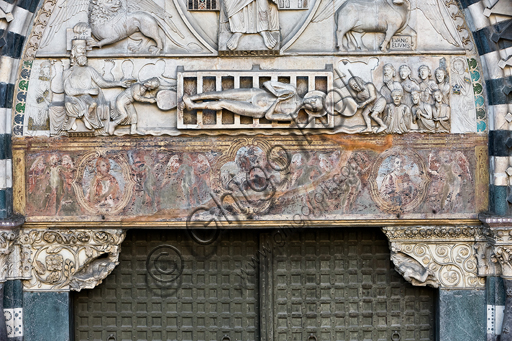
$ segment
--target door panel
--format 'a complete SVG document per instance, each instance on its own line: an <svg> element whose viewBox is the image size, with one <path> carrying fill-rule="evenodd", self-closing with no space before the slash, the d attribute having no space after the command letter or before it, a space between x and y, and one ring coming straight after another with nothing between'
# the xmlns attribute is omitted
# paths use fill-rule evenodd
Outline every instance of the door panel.
<svg viewBox="0 0 512 341"><path fill-rule="evenodd" d="M399 335L401 340L434 340L434 289L421 287L414 287L402 279L392 267L386 238L379 229L353 229L308 229L284 232L285 236L276 237L276 232L243 230L226 232L212 245L202 246L191 240L185 231L169 230L128 231L122 250L119 265L97 288L73 294L75 340L107 340L112 334L115 340L229 341L332 341L355 340L391 340Z"/></svg>
<svg viewBox="0 0 512 341"><path fill-rule="evenodd" d="M226 334L232 340L259 340L259 300L256 275L254 281L248 281L244 290L232 283L240 283L236 272L257 253L258 241L258 234L250 231L231 231L224 234L219 242L206 246L199 245L190 239L185 231L144 230L146 231L129 231L123 244L119 265L97 288L76 293L74 298L75 318L75 340L106 340L113 334L116 340L167 340L220 341ZM161 274L172 272L174 264L167 264L180 257L168 248L157 249L152 255L154 249L163 245L172 245L181 253L184 263L182 274L172 282L178 272L167 276ZM155 271L153 261L162 253L156 264L162 271ZM148 268L152 273L156 279L149 274ZM151 261L147 265L148 255Z"/></svg>
<svg viewBox="0 0 512 341"><path fill-rule="evenodd" d="M385 236L376 229L309 229L299 233L285 232L287 238L277 237L270 235L262 239L262 244L272 248L271 283L271 295L273 303L273 341L295 341L392 340L393 333L397 330L400 340L434 340L434 291L429 288L413 287L394 271L389 260L389 250Z"/></svg>

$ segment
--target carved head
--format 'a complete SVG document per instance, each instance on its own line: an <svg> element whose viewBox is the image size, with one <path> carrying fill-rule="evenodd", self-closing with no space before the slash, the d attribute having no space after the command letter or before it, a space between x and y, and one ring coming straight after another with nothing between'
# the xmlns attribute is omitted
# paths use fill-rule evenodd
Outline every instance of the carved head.
<svg viewBox="0 0 512 341"><path fill-rule="evenodd" d="M436 80L439 83L443 83L447 77L447 74L445 69L443 68L437 68L434 73Z"/></svg>
<svg viewBox="0 0 512 341"><path fill-rule="evenodd" d="M76 39L72 41L71 58L70 57L72 66L77 64L81 66L83 66L87 65L86 44L86 40Z"/></svg>
<svg viewBox="0 0 512 341"><path fill-rule="evenodd" d="M156 76L145 81L144 82L144 87L149 90L153 90L157 89L160 85L160 82L158 78Z"/></svg>
<svg viewBox="0 0 512 341"><path fill-rule="evenodd" d="M92 5L108 16L114 14L119 11L122 7L122 2L119 0L92 0L91 3Z"/></svg>
<svg viewBox="0 0 512 341"><path fill-rule="evenodd" d="M359 92L363 91L365 90L365 86L364 82L360 77L356 76L352 77L351 77L348 82L349 85L354 91Z"/></svg>
<svg viewBox="0 0 512 341"><path fill-rule="evenodd" d="M326 94L320 91L311 91L306 94L303 99L303 103L305 111L312 117L320 117L325 115L326 113L324 106Z"/></svg>
<svg viewBox="0 0 512 341"><path fill-rule="evenodd" d="M40 70L40 77L43 77L48 80L51 75L51 63L48 61L43 61L45 62L41 63Z"/></svg>
<svg viewBox="0 0 512 341"><path fill-rule="evenodd" d="M443 95L441 91L440 90L436 90L435 92L434 90L433 96L435 100L437 103L441 103L443 99Z"/></svg>
<svg viewBox="0 0 512 341"><path fill-rule="evenodd" d="M322 97L318 96L317 96L306 99L305 98L304 104L307 109L313 111L320 111L322 108L323 104Z"/></svg>
<svg viewBox="0 0 512 341"><path fill-rule="evenodd" d="M414 90L411 92L412 100L413 104L418 105L420 103L421 93L420 91Z"/></svg>
<svg viewBox="0 0 512 341"><path fill-rule="evenodd" d="M392 91L391 96L395 105L397 105L397 106L401 104L401 102L403 95L402 90L396 89Z"/></svg>
<svg viewBox="0 0 512 341"><path fill-rule="evenodd" d="M421 65L418 69L418 73L419 77L423 80L427 80L426 79L431 77L431 68L426 65Z"/></svg>
<svg viewBox="0 0 512 341"><path fill-rule="evenodd" d="M385 64L383 68L383 72L384 80L387 81L392 80L396 75L396 71L393 65L391 64Z"/></svg>
<svg viewBox="0 0 512 341"><path fill-rule="evenodd" d="M408 78L410 78L410 76L412 72L409 66L407 65L401 65L399 69L399 74L401 79L404 80Z"/></svg>

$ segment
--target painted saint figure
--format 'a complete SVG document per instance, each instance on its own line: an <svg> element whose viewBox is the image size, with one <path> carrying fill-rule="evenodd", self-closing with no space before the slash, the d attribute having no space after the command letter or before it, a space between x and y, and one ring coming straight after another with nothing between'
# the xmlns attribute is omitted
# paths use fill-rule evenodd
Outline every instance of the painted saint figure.
<svg viewBox="0 0 512 341"><path fill-rule="evenodd" d="M466 67L466 62L461 58L455 58L452 62L451 85L452 95L452 108L454 112L453 121L454 132L458 133L471 132L476 132L477 128L474 99L474 95L472 87L471 77Z"/></svg>
<svg viewBox="0 0 512 341"><path fill-rule="evenodd" d="M304 108L308 114L318 117L325 115L326 111L324 105L325 94L319 91L312 91L308 93L302 98L298 95L297 90L294 86L290 84L272 81L263 82L264 89L256 88L243 88L203 93L194 95L183 94L181 106L189 110L202 110L206 109L213 110L228 110L236 114L256 118L265 118L271 121L289 121L296 118L300 109Z"/></svg>
<svg viewBox="0 0 512 341"><path fill-rule="evenodd" d="M111 168L109 160L103 157L99 157L96 162L96 173L93 179L87 195L88 200L92 205L106 209L115 207L120 198L121 194L118 182L114 176L110 174L110 168Z"/></svg>
<svg viewBox="0 0 512 341"><path fill-rule="evenodd" d="M392 171L384 176L380 189L380 193L382 198L396 205L401 206L407 205L409 203L413 200L416 191L412 181L409 175L403 167L403 158L400 156L396 156L393 161Z"/></svg>

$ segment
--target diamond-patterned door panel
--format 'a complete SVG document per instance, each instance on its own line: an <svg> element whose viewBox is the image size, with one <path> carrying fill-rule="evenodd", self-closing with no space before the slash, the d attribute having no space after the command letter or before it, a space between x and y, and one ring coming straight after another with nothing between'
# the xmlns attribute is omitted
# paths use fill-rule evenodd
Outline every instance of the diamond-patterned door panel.
<svg viewBox="0 0 512 341"><path fill-rule="evenodd" d="M265 317L271 320L273 331L266 330L267 340L284 341L331 341L354 340L434 340L434 290L430 288L414 287L405 281L391 266L387 241L384 235L375 229L310 229L292 234L288 231L286 240L269 235L262 238L262 245L272 249L272 259L261 263L268 264L271 275L262 275L262 283L268 281L271 292L262 293L272 298L273 307L262 302L262 312L268 309L274 310ZM276 246L275 239L281 243Z"/></svg>
<svg viewBox="0 0 512 341"><path fill-rule="evenodd" d="M222 235L218 242L205 246L199 245L189 238L185 231L146 230L142 231L129 231L122 248L119 265L97 288L74 293L75 323L75 340L162 340L185 341L220 341L226 334L230 340L259 341L259 299L256 273L253 280L247 282L243 291L239 287L240 280L236 274L257 252L258 234L248 231L229 231ZM183 261L183 268L178 254L173 251L178 251ZM167 244L173 247L157 248ZM155 265L160 270L155 272Z"/></svg>

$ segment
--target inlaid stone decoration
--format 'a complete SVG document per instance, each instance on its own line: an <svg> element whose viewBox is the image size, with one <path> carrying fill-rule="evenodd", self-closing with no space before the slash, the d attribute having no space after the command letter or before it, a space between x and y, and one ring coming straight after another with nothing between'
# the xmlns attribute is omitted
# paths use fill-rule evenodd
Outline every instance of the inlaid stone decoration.
<svg viewBox="0 0 512 341"><path fill-rule="evenodd" d="M13 123L14 195L15 210L26 217L27 224L108 222L131 227L154 223L169 226L204 220L243 226L242 222L283 221L299 217L329 222L448 219L472 223L487 206L487 144L483 90L475 46L455 1L383 0L374 1L288 0L151 0L135 1L77 0L63 1L46 0L42 5L22 57L15 92Z"/></svg>

